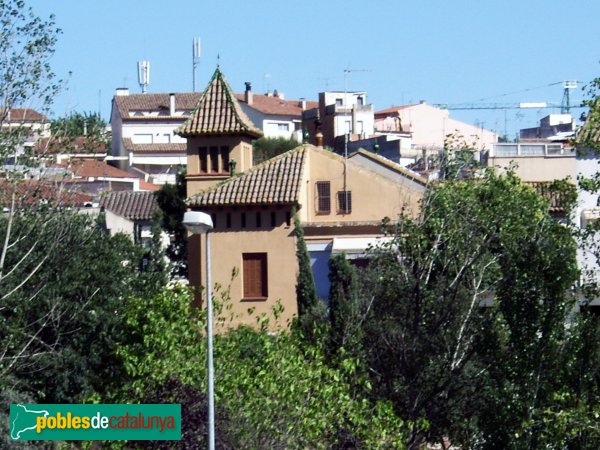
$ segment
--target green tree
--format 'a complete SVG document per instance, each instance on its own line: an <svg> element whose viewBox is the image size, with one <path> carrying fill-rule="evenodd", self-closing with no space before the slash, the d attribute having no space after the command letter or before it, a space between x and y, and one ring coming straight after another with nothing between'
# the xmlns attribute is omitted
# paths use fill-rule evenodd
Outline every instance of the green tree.
<svg viewBox="0 0 600 450"><path fill-rule="evenodd" d="M355 356L361 355L361 331L360 324L361 314L359 302L357 273L355 268L349 262L344 254L333 255L329 261L329 276L330 282L329 307L330 331L330 344L332 353L336 353L343 348L349 353Z"/></svg>
<svg viewBox="0 0 600 450"><path fill-rule="evenodd" d="M31 133L31 129L23 125L15 115L14 108L33 108L39 112L47 114L55 96L60 90L61 82L57 81L50 67L50 60L55 50L55 46L60 30L55 26L54 15L45 20L37 16L23 0L7 0L0 3L0 76L0 161L10 155L18 155L22 163L32 156L22 145L26 137Z"/></svg>
<svg viewBox="0 0 600 450"><path fill-rule="evenodd" d="M223 421L216 423L217 435L228 436L235 448L261 449L266 448L350 448L402 448L406 425L393 411L390 404L384 401L372 402L365 396L358 396L350 386L356 382L355 362L348 360L335 369L328 366L322 347L309 345L294 332L273 335L265 331L242 327L216 335L214 343L216 404ZM202 311L191 306L191 292L178 288L165 290L152 298L131 299L126 314L129 334L118 352L125 360L129 380L120 394L119 401L127 402L144 398L146 385L162 386L176 379L183 385L206 391L206 344L201 332L204 328L205 318ZM184 428L191 417L183 416Z"/></svg>
<svg viewBox="0 0 600 450"><path fill-rule="evenodd" d="M296 148L300 143L293 139L287 139L282 137L274 138L262 137L253 142L253 156L254 164L258 164L285 152L292 149Z"/></svg>
<svg viewBox="0 0 600 450"><path fill-rule="evenodd" d="M185 170L178 172L175 185L169 184L165 184L155 194L156 201L162 212L161 225L165 232L169 235L171 240L166 250L167 255L173 264L173 268L172 275L188 278L188 268L187 233L183 223L183 216L187 209L185 201L187 196L186 189Z"/></svg>
<svg viewBox="0 0 600 450"><path fill-rule="evenodd" d="M431 187L423 200L420 217L415 221L403 217L392 231L394 241L371 262L365 289L372 303L364 325L367 366L380 396L392 400L401 417L413 421L424 417L431 426L422 429L415 427L408 443L410 448L416 448L426 441L441 441L445 435L454 443L472 447L477 441L487 448L536 448L536 430L528 426L534 412L550 401L553 380L557 373L555 363L564 336L566 319L575 299L568 293L578 274L575 259L575 243L569 229L552 219L548 212L548 203L511 173L501 177L489 169L481 178L470 180L453 179Z"/></svg>
<svg viewBox="0 0 600 450"><path fill-rule="evenodd" d="M86 216L62 208L48 208L34 211L23 209L12 220L11 245L3 256L6 269L0 281L0 346L0 382L8 380L42 400L49 402L76 402L95 392L103 392L109 388L111 380L117 383L122 371L121 362L113 355L122 332L121 314L125 299L132 295L152 295L163 282L156 272L139 272L143 249L134 245L126 235L110 236L98 225ZM0 240L4 239L7 234L8 219L0 216Z"/></svg>
<svg viewBox="0 0 600 450"><path fill-rule="evenodd" d="M99 148L109 148L111 138L110 133L107 129L107 123L98 113L92 112L76 112L65 117L53 120L50 126L50 130L53 137L59 140L53 141L51 145L59 145L63 148L68 149L73 146L75 142L75 138L85 136L84 148L93 151Z"/></svg>

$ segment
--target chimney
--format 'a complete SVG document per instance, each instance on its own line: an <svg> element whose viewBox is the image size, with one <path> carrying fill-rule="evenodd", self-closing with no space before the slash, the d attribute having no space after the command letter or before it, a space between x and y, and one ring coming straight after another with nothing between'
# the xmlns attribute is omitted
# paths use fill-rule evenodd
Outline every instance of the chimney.
<svg viewBox="0 0 600 450"><path fill-rule="evenodd" d="M301 98L299 102L299 106L301 107L302 111L305 111L306 109L306 100L303 98Z"/></svg>
<svg viewBox="0 0 600 450"><path fill-rule="evenodd" d="M321 149L323 149L323 135L321 131L318 131L315 136L316 142L316 146Z"/></svg>
<svg viewBox="0 0 600 450"><path fill-rule="evenodd" d="M282 100L284 100L284 93L280 92L276 89L273 92L273 96Z"/></svg>
<svg viewBox="0 0 600 450"><path fill-rule="evenodd" d="M125 96L129 95L129 89L125 87L126 88L117 88L116 91L116 96Z"/></svg>
<svg viewBox="0 0 600 450"><path fill-rule="evenodd" d="M252 105L253 103L253 92L251 91L252 85L251 87L251 82L245 82L245 101L248 105Z"/></svg>
<svg viewBox="0 0 600 450"><path fill-rule="evenodd" d="M170 93L169 96L169 101L170 99L169 106L169 115L171 116L175 116L176 107L175 94L176 93Z"/></svg>

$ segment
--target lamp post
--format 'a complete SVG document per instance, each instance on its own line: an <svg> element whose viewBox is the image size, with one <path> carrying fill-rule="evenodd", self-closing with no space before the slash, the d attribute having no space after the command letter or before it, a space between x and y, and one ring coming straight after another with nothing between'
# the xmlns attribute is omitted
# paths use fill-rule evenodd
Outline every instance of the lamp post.
<svg viewBox="0 0 600 450"><path fill-rule="evenodd" d="M213 354L213 337L212 320L213 310L212 306L211 279L211 259L210 232L213 228L213 223L210 215L202 212L194 211L189 211L184 214L183 224L187 230L193 234L198 235L206 232L206 293L207 301L206 305L207 311L207 359L208 381L208 446L209 450L215 450L215 428L214 405L214 377Z"/></svg>

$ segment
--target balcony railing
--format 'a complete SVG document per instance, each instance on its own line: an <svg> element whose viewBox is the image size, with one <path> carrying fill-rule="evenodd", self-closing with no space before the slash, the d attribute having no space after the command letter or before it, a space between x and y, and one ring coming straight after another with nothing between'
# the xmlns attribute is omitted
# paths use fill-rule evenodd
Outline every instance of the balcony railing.
<svg viewBox="0 0 600 450"><path fill-rule="evenodd" d="M541 157L564 156L575 156L575 150L570 148L566 148L560 143L504 143L500 144L493 144L492 149L490 153L490 157Z"/></svg>

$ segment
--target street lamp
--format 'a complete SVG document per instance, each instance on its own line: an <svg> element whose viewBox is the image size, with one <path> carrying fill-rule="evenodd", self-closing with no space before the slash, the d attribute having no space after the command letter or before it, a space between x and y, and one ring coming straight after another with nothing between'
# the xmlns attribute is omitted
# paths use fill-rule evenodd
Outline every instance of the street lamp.
<svg viewBox="0 0 600 450"><path fill-rule="evenodd" d="M189 211L184 213L183 224L187 230L193 234L198 235L206 232L206 288L207 302L206 306L207 310L207 351L208 355L207 359L208 379L208 446L209 450L215 450L215 428L214 405L214 378L213 355L212 303L211 284L211 259L210 232L213 228L213 222L211 216L206 213L195 211Z"/></svg>

